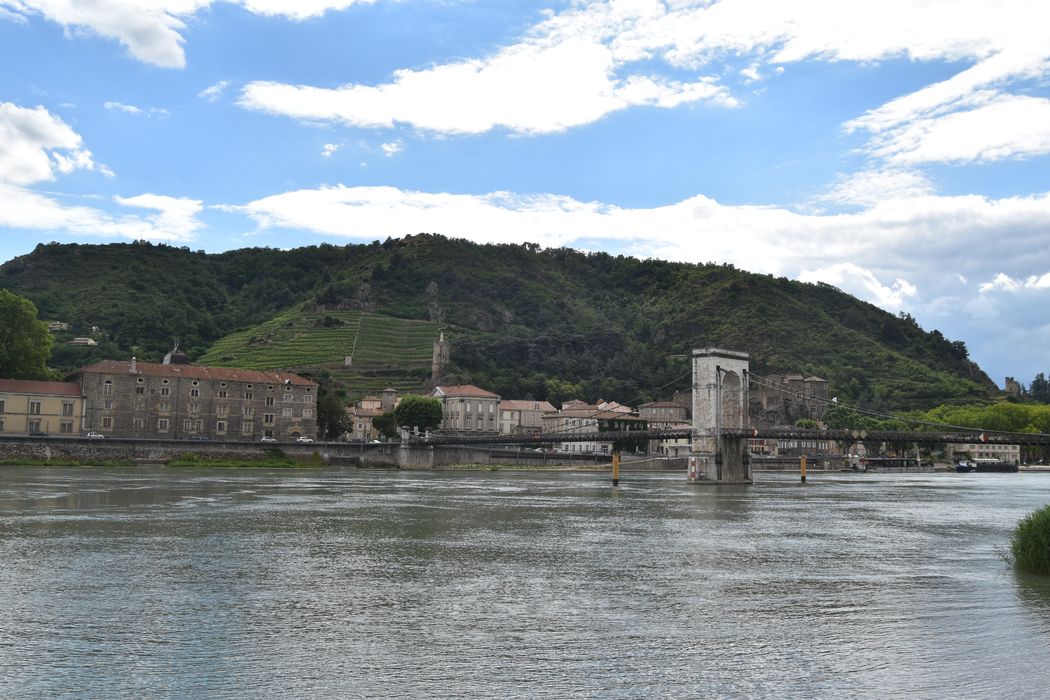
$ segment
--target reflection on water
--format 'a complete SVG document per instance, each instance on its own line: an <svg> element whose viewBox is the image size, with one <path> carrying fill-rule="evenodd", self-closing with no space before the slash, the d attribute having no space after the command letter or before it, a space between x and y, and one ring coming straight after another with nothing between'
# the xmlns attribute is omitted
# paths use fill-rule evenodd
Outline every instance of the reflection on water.
<svg viewBox="0 0 1050 700"><path fill-rule="evenodd" d="M1050 679L1050 582L1016 575L998 556L1020 516L1050 501L1050 475L815 475L805 487L789 475L761 475L754 487L690 487L680 475L626 474L617 491L599 474L328 472L300 473L29 469L0 469L0 694L4 697L403 697L407 696L612 697L776 696L781 697L1042 697Z"/></svg>

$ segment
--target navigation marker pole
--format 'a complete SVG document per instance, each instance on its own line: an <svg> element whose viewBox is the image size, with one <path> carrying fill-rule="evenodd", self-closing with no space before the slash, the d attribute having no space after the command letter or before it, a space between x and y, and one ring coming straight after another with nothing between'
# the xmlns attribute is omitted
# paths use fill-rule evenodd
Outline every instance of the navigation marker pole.
<svg viewBox="0 0 1050 700"><path fill-rule="evenodd" d="M806 483L806 456L802 455L800 458L800 471L801 483Z"/></svg>
<svg viewBox="0 0 1050 700"><path fill-rule="evenodd" d="M612 484L614 487L618 486L619 479L620 454L617 450L612 453Z"/></svg>

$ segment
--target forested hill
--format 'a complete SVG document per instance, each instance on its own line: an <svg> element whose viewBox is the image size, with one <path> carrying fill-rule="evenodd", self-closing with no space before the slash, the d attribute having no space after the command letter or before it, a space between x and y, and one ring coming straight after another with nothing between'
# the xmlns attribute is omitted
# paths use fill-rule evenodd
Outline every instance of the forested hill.
<svg viewBox="0 0 1050 700"><path fill-rule="evenodd" d="M33 300L42 319L70 322L73 334L99 338L97 349L59 345L52 366L69 368L101 356L159 359L176 338L191 357L200 357L221 337L297 310L355 310L442 323L452 341L453 379L475 382L509 397L559 398L571 394L629 402L660 397L689 384L684 380L659 390L689 370L686 356L693 347L718 346L749 351L755 372L797 372L825 377L840 398L882 408L911 408L985 396L996 387L969 358L964 344L921 329L909 316L896 317L833 288L745 272L728 265L691 265L523 245L483 245L426 234L362 245L306 247L294 250L246 249L211 255L182 248L144 243L101 245L48 244L0 266L0 286Z"/></svg>

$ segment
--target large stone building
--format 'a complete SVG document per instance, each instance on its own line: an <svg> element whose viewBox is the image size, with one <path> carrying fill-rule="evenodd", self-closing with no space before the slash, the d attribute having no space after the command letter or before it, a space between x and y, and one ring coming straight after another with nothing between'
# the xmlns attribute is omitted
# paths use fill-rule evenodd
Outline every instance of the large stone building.
<svg viewBox="0 0 1050 700"><path fill-rule="evenodd" d="M502 400L499 404L499 414L498 431L502 434L525 434L541 432L543 426L542 419L543 414L556 411L554 406L546 401L518 400Z"/></svg>
<svg viewBox="0 0 1050 700"><path fill-rule="evenodd" d="M447 431L485 433L498 433L498 412L500 399L498 395L473 385L436 386L432 395L442 401L442 418L441 429Z"/></svg>
<svg viewBox="0 0 1050 700"><path fill-rule="evenodd" d="M543 434L548 435L576 435L612 431L646 430L647 423L637 416L618 411L605 410L597 406L582 405L578 402L566 402L568 407L556 412L546 413L543 417ZM613 449L613 442L581 439L560 441L554 444L555 450L577 454L610 454Z"/></svg>
<svg viewBox="0 0 1050 700"><path fill-rule="evenodd" d="M829 403L828 381L815 376L805 377L800 374L786 374L784 375L768 375L760 381L751 381L748 391L750 426L764 428L783 426L793 426L800 419L819 420Z"/></svg>
<svg viewBox="0 0 1050 700"><path fill-rule="evenodd" d="M0 435L32 435L37 434L80 436L83 429L84 404L80 384L70 382L31 381L2 379L0 383Z"/></svg>
<svg viewBox="0 0 1050 700"><path fill-rule="evenodd" d="M108 437L168 439L205 438L217 440L255 441L265 437L283 440L316 435L316 383L293 373L200 366L179 363L165 364L138 362L133 358L129 361L105 360L78 370L69 378L78 383L86 400L84 429L101 432Z"/></svg>

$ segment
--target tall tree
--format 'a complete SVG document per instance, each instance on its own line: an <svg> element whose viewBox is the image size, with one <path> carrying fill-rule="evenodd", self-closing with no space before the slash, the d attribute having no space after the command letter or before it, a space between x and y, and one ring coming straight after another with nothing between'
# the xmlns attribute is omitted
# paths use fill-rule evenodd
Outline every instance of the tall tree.
<svg viewBox="0 0 1050 700"><path fill-rule="evenodd" d="M317 412L317 427L319 436L324 439L334 440L351 429L351 421L347 415L343 403L337 395L326 391L318 397Z"/></svg>
<svg viewBox="0 0 1050 700"><path fill-rule="evenodd" d="M0 377L4 378L30 380L45 380L52 379L53 375L47 367L54 341L45 323L37 319L37 309L29 300L14 294L5 289L0 289Z"/></svg>
<svg viewBox="0 0 1050 700"><path fill-rule="evenodd" d="M413 395L403 397L394 411L395 418L399 426L409 428L418 428L423 431L438 427L441 423L442 417L442 408L441 401L436 398Z"/></svg>

